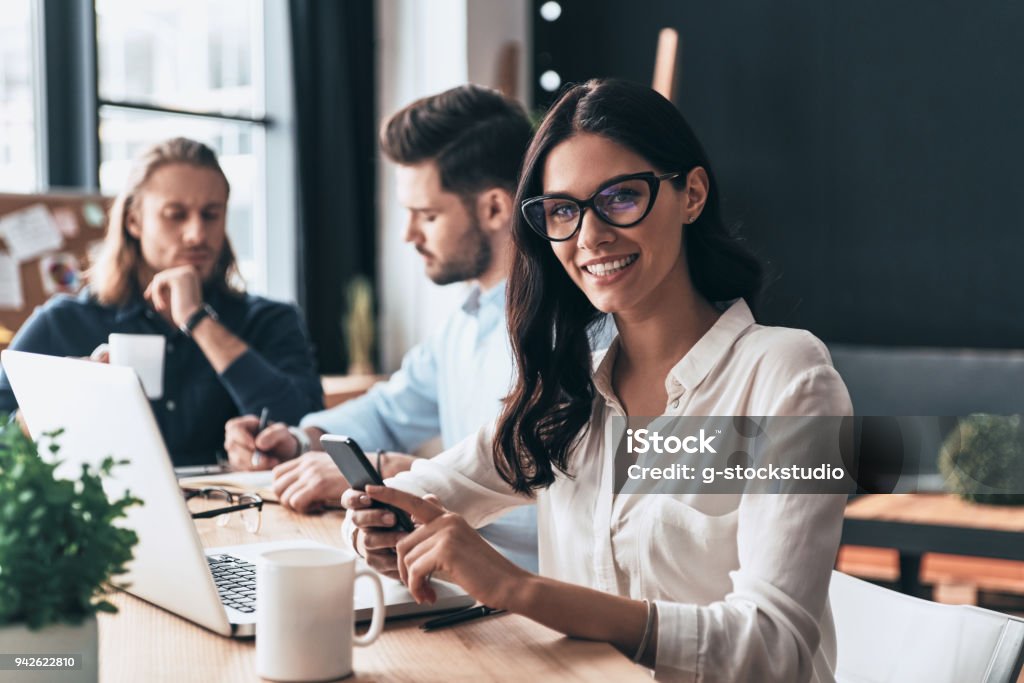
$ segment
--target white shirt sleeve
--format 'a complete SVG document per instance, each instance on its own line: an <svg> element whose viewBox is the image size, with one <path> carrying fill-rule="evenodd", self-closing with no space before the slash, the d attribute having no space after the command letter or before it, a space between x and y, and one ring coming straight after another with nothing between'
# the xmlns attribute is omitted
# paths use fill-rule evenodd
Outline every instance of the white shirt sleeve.
<svg viewBox="0 0 1024 683"><path fill-rule="evenodd" d="M723 599L705 606L658 601L658 638L656 673L659 680L706 681L752 681L796 683L813 679L815 655L821 641L820 624L825 611L829 584L840 537L846 496L839 494L744 494L739 506L737 545L739 568L729 573L733 590ZM803 372L780 393L771 415L848 415L852 412L845 387L833 367L819 366Z"/></svg>
<svg viewBox="0 0 1024 683"><path fill-rule="evenodd" d="M495 427L493 422L446 451L430 459L421 459L414 462L411 469L386 480L385 484L421 497L429 493L435 495L445 508L464 517L471 526L479 528L490 523L512 508L533 503L535 499L515 492L498 474L493 459L492 441ZM347 515L342 528L343 538L350 544L355 530Z"/></svg>

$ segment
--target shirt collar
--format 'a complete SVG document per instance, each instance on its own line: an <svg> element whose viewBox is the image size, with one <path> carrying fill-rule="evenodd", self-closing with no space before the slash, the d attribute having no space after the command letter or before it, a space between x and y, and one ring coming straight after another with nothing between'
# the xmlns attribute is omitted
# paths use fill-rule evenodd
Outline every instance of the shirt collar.
<svg viewBox="0 0 1024 683"><path fill-rule="evenodd" d="M741 298L728 304L728 308L712 326L670 371L666 381L668 393L673 393L670 385L674 381L689 391L693 391L722 360L737 340L755 321L747 303ZM594 374L594 384L597 391L610 401L615 399L611 380L615 359L619 350L619 337L616 336L603 356L595 353L594 360L597 364Z"/></svg>
<svg viewBox="0 0 1024 683"><path fill-rule="evenodd" d="M125 303L117 307L115 314L115 321L119 323L129 319L143 315L146 308L146 302L137 288L133 288L130 296Z"/></svg>
<svg viewBox="0 0 1024 683"><path fill-rule="evenodd" d="M736 341L755 321L745 299L739 298L729 304L727 308L713 325L670 371L668 381L674 379L688 391L694 390L721 361L731 349Z"/></svg>
<svg viewBox="0 0 1024 683"><path fill-rule="evenodd" d="M479 284L474 284L472 290L462 305L462 310L466 313L474 316L478 315L481 309L497 306L503 309L505 302L506 281L504 280L487 291L483 292Z"/></svg>

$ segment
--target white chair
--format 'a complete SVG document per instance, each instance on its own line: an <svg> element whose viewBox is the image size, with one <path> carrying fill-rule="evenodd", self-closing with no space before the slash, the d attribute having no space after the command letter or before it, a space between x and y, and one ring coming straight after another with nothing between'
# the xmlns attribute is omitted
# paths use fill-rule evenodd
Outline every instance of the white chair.
<svg viewBox="0 0 1024 683"><path fill-rule="evenodd" d="M833 572L829 596L835 622L838 648L836 679L841 683L1016 683L1024 658L1024 620L973 606L943 605L901 594L838 572Z"/></svg>

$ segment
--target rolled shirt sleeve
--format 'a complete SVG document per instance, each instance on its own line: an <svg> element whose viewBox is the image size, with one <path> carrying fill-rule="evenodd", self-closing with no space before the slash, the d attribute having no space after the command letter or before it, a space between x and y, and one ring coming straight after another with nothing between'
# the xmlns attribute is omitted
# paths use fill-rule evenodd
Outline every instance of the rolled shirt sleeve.
<svg viewBox="0 0 1024 683"><path fill-rule="evenodd" d="M441 432L438 398L438 373L432 339L415 347L405 355L401 367L388 381L379 383L362 396L336 407L306 415L301 421L301 427L314 427L328 433L347 435L366 448L411 452Z"/></svg>
<svg viewBox="0 0 1024 683"><path fill-rule="evenodd" d="M452 448L430 459L420 459L414 462L411 469L386 480L385 484L421 497L429 493L435 495L445 508L462 516L472 526L479 529L491 523L513 508L534 503L534 499L515 492L497 473L491 456L494 427L491 423ZM351 541L355 529L347 515L343 525L342 537L347 541Z"/></svg>

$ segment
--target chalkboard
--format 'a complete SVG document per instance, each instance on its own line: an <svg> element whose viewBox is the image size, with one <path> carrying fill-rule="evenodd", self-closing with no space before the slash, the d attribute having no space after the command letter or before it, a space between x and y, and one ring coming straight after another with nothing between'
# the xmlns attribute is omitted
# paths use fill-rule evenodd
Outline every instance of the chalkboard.
<svg viewBox="0 0 1024 683"><path fill-rule="evenodd" d="M721 2L656 0L628 5L601 0L563 0L560 19L549 23L534 12L535 79L549 68L558 72L563 82L610 75L649 84L658 29L675 27L681 36L681 68L677 103L707 148L719 179L727 217L737 222L775 275L758 315L764 322L807 328L830 343L1001 348L1024 348L1024 318L1016 301L1024 289L1024 79L1024 3L916 0L877 2L725 0ZM535 100L542 104L553 96L537 87Z"/></svg>

